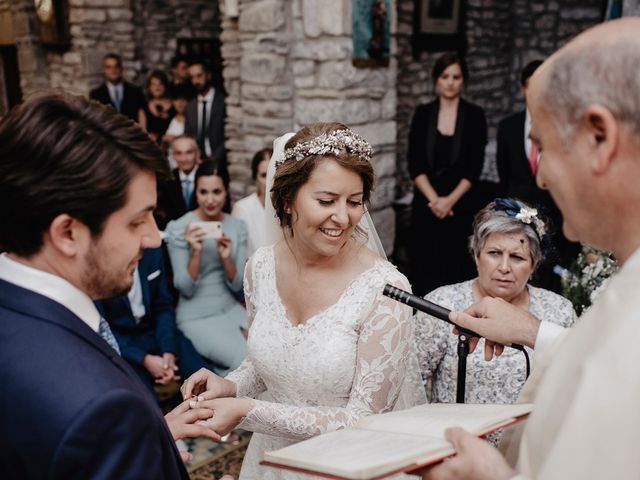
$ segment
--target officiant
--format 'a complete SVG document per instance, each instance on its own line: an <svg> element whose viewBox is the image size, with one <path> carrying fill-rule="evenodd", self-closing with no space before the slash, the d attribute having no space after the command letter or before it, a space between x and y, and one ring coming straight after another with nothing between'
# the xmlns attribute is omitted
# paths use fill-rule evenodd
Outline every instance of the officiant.
<svg viewBox="0 0 640 480"><path fill-rule="evenodd" d="M549 337L546 323L500 299L485 299L463 313L451 313L451 320L503 344L519 343L535 347L538 355L537 364L518 401L534 403L534 410L523 429L518 429L510 441L501 445L506 457L483 441L459 429L447 430L447 436L457 449L457 456L433 469L423 477L431 479L581 478L640 478L640 462L635 441L640 420L640 378L637 373L640 351L634 343L640 331L640 192L633 180L640 177L640 83L635 66L640 62L640 19L631 17L598 25L578 36L542 65L531 79L527 101L532 117L531 138L542 153L536 183L550 191L564 218L563 230L567 237L613 253L622 266L575 328Z"/></svg>

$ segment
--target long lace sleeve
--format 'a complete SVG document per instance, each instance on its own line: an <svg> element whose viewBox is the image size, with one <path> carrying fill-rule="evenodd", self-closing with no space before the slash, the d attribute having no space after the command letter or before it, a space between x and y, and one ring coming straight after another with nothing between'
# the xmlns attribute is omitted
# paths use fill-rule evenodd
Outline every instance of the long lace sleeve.
<svg viewBox="0 0 640 480"><path fill-rule="evenodd" d="M226 379L233 381L236 385L236 397L247 397L254 398L264 391L266 387L256 372L249 356L239 365L239 367L227 375ZM243 284L249 327L250 328L255 315L256 309L252 294L253 290L252 263L253 258L250 258L245 267Z"/></svg>
<svg viewBox="0 0 640 480"><path fill-rule="evenodd" d="M412 351L410 343L412 339L411 312L409 308L382 295L382 287L380 286L371 307L359 326L355 371L355 378L345 407L316 406L297 406L257 400L240 427L251 431L300 440L353 425L360 418L367 415L386 412L393 408L398 396L405 377L407 361ZM392 283L403 289L409 289L408 281L396 273Z"/></svg>

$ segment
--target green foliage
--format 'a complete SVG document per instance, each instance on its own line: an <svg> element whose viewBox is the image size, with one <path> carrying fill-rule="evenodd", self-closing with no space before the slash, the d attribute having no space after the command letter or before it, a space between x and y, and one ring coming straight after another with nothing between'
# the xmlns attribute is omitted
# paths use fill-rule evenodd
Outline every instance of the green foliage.
<svg viewBox="0 0 640 480"><path fill-rule="evenodd" d="M569 269L563 272L561 282L563 295L571 301L578 315L580 315L594 302L599 293L603 290L608 279L618 269L618 265L613 257L610 253L600 251L590 247L585 246L580 253Z"/></svg>

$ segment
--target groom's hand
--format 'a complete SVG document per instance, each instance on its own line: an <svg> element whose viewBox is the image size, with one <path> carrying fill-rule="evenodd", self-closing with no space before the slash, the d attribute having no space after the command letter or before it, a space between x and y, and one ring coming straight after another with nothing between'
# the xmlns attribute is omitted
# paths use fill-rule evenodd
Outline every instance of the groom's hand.
<svg viewBox="0 0 640 480"><path fill-rule="evenodd" d="M190 408L190 401L184 401L169 413L165 415L165 419L175 441L176 440L189 437L204 437L216 441L220 441L220 435L206 425L200 422L205 421L213 416L213 411L208 408Z"/></svg>

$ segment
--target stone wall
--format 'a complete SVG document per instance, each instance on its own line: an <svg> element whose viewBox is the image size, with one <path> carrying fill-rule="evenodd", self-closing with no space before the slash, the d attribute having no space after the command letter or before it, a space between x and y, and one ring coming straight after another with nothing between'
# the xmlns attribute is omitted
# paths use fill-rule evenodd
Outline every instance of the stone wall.
<svg viewBox="0 0 640 480"><path fill-rule="evenodd" d="M378 182L372 201L373 218L378 225L385 248L391 252L394 236L394 214L391 206L395 195L396 129L395 125L397 61L392 58L388 69L358 69L352 66L351 0L242 0L240 4L240 16L238 20L223 19L222 32L225 83L229 93L227 133L231 175L234 179L231 192L236 198L251 190L247 186L249 160L255 151L270 145L275 137L317 121L342 121L373 143L376 153L374 160Z"/></svg>
<svg viewBox="0 0 640 480"><path fill-rule="evenodd" d="M482 179L497 180L495 168L495 132L498 121L508 114L523 108L523 100L520 95L519 78L521 68L531 60L548 56L578 33L600 21L602 4L601 0L515 0L508 2L493 0L467 0L466 26L468 46L467 59L469 64L470 78L465 93L465 98L484 107L487 116L490 142L487 148L486 160ZM421 53L416 60L412 56L410 38L412 32L413 0L398 0L398 61L399 67L397 113L398 136L397 140L398 176L405 192L411 187L407 174L406 153L409 124L416 105L434 99L434 93L430 73L435 58L439 53Z"/></svg>
<svg viewBox="0 0 640 480"><path fill-rule="evenodd" d="M70 0L70 28L72 39L70 47L64 50L47 48L39 43L33 0L16 0L11 2L14 27L17 41L22 89L26 95L38 89L50 87L85 95L94 86L101 82L101 60L104 54L111 52L119 53L123 59L124 78L143 86L145 73L154 68L169 69L169 61L175 50L177 37L215 38L219 35L217 3L209 0L110 0Z"/></svg>

